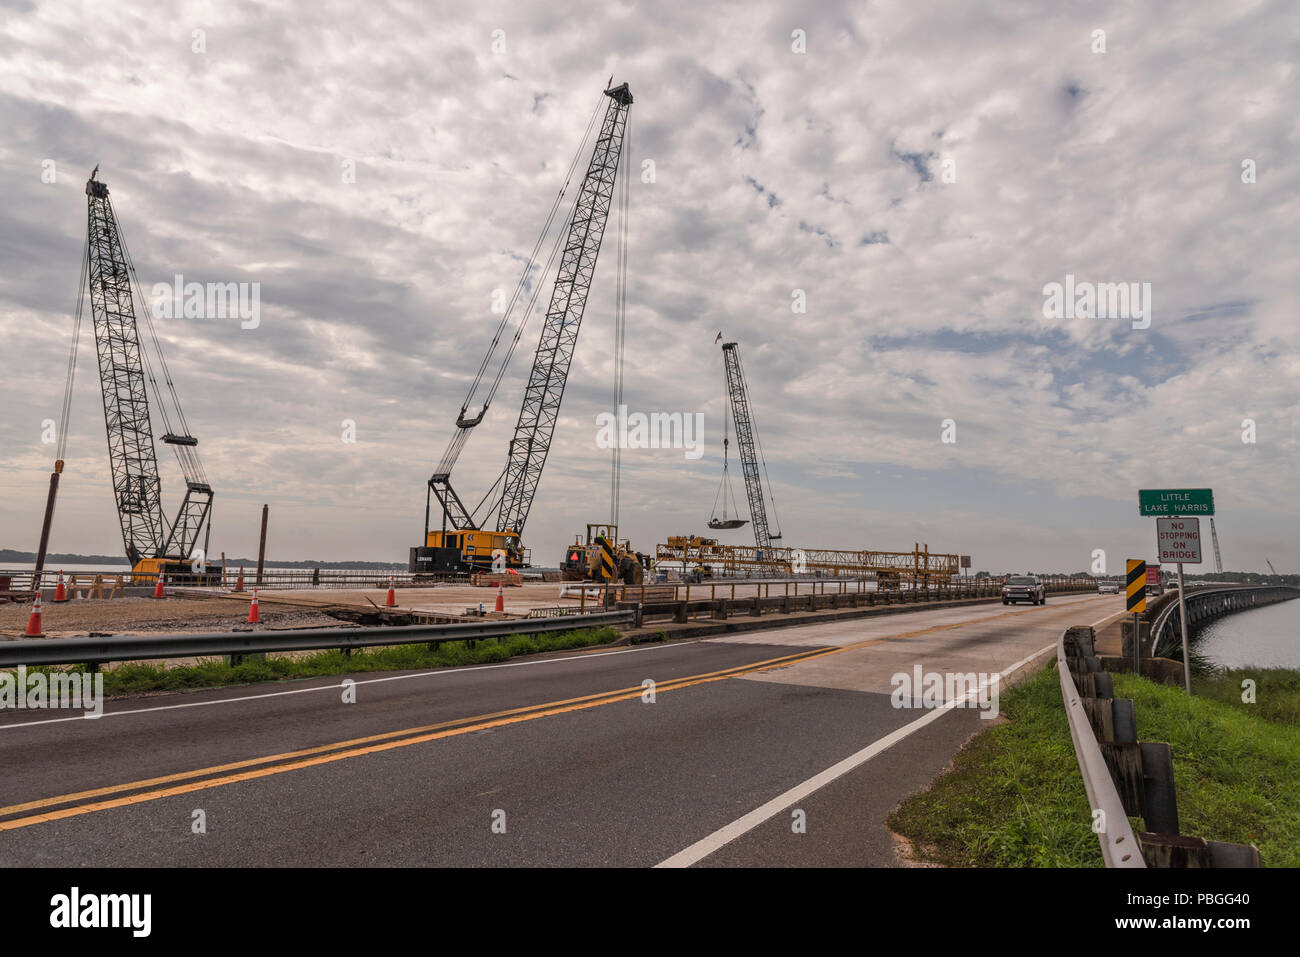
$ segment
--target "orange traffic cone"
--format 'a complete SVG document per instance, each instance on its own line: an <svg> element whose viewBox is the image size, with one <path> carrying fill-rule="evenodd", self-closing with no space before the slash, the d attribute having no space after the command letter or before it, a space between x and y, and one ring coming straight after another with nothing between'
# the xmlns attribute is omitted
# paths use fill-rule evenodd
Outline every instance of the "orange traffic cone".
<svg viewBox="0 0 1300 957"><path fill-rule="evenodd" d="M252 596L247 623L251 624L260 622L260 618L257 591L255 587L252 592Z"/></svg>
<svg viewBox="0 0 1300 957"><path fill-rule="evenodd" d="M504 598L502 585L499 580L494 612L504 612Z"/></svg>
<svg viewBox="0 0 1300 957"><path fill-rule="evenodd" d="M394 578L390 575L390 584L387 593L385 604L386 607L396 607L397 603L395 597Z"/></svg>
<svg viewBox="0 0 1300 957"><path fill-rule="evenodd" d="M244 571L241 565L238 575L236 585L234 589L235 592L244 592Z"/></svg>
<svg viewBox="0 0 1300 957"><path fill-rule="evenodd" d="M161 573L159 573L156 580L156 583L152 598L157 599L161 599L165 597L164 592L163 578Z"/></svg>
<svg viewBox="0 0 1300 957"><path fill-rule="evenodd" d="M42 630L42 621L41 600L39 592L37 592L24 636L24 637L39 638L45 637Z"/></svg>
<svg viewBox="0 0 1300 957"><path fill-rule="evenodd" d="M59 603L68 601L68 596L65 587L62 570L60 569L58 576L55 593L53 601Z"/></svg>

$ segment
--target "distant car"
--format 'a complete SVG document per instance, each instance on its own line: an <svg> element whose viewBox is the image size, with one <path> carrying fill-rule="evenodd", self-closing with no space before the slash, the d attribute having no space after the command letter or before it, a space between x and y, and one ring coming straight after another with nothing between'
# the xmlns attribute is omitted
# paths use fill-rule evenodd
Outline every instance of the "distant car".
<svg viewBox="0 0 1300 957"><path fill-rule="evenodd" d="M1045 604L1045 590L1041 579L1035 576L1012 576L1007 578L1002 589L1002 603L1006 605L1024 601L1037 605Z"/></svg>
<svg viewBox="0 0 1300 957"><path fill-rule="evenodd" d="M1119 584L1114 581L1101 581L1098 586L1098 590L1099 594L1119 594Z"/></svg>

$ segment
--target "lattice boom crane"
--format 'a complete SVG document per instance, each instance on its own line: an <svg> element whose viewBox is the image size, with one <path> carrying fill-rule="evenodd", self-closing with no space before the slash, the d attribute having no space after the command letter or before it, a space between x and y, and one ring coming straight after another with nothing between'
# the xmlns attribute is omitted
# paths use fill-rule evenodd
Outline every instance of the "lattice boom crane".
<svg viewBox="0 0 1300 957"><path fill-rule="evenodd" d="M155 353L168 393L159 403L165 430L161 441L175 448L186 482L186 492L175 520L168 524L162 511L161 490L146 383L159 387L147 352L142 349L134 302L139 283L106 188L93 172L84 189L88 198L86 267L114 492L126 554L136 575L152 575L169 564L188 563L209 518L213 495L197 456L197 439L190 435L155 334ZM166 407L167 397L173 402L179 429L175 429ZM153 333L145 298L140 294L143 317Z"/></svg>
<svg viewBox="0 0 1300 957"><path fill-rule="evenodd" d="M621 163L629 108L633 100L627 83L605 90L605 110L579 190L551 258L559 255L558 269L504 470L474 510L466 507L451 485L450 474L470 431L481 423L533 306L527 303L517 330L476 414L477 391L517 302L527 296L534 259L529 261L457 419L457 430L427 486L442 508L442 530L430 530L430 503L427 495L424 545L411 549L410 568L412 572L449 573L496 566L518 567L527 563L521 539L551 443L614 194L617 175ZM533 251L536 257L565 192L562 188ZM569 170L572 177L582 153L582 146Z"/></svg>
<svg viewBox="0 0 1300 957"><path fill-rule="evenodd" d="M779 526L774 533L769 524L760 468L761 448L758 442L750 408L749 394L736 342L727 342L722 345L729 399L732 409L737 442L743 470L751 523L754 531L756 548L763 551L772 547L772 541L782 538ZM775 517L775 503L772 510Z"/></svg>

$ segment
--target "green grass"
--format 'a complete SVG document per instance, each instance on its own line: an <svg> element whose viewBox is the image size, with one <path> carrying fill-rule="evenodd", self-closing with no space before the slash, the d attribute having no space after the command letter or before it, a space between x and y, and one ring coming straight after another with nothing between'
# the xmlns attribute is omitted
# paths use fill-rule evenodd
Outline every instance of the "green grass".
<svg viewBox="0 0 1300 957"><path fill-rule="evenodd" d="M1115 696L1134 698L1139 740L1171 743L1181 833L1210 839L1257 845L1265 866L1300 867L1300 726L1294 718L1300 708L1300 674L1276 669L1246 670L1193 681L1193 696L1189 700L1181 688L1160 685L1128 675L1115 675ZM1241 702L1240 677L1251 677L1258 681L1255 706Z"/></svg>
<svg viewBox="0 0 1300 957"><path fill-rule="evenodd" d="M1211 699L1262 719L1300 727L1300 671L1280 668L1238 668L1214 670L1204 677L1193 677L1193 694L1198 697ZM1255 703L1242 702L1244 680L1254 681Z"/></svg>
<svg viewBox="0 0 1300 957"><path fill-rule="evenodd" d="M254 657L232 666L223 659L205 659L195 664L170 667L162 664L125 664L104 672L104 692L107 696L169 691L366 672L464 666L500 662L517 656L549 651L587 647L607 643L620 636L615 629L606 627L535 635L514 635L500 640L480 639L471 647L464 641L441 643L431 650L427 644L411 644L355 650L350 657L337 650L320 651L304 657ZM57 670L30 668L29 672Z"/></svg>
<svg viewBox="0 0 1300 957"><path fill-rule="evenodd" d="M1102 866L1097 840L1090 830L1090 811L1071 743L1054 665L1000 697L1007 723L982 731L955 757L953 769L904 802L888 820L889 827L914 843L918 858L950 866ZM1114 675L1116 696L1134 699L1140 740L1168 742L1172 747L1181 833L1209 839L1256 844L1265 866L1300 867L1300 673L1278 669L1239 669L1194 679L1194 696L1189 700L1180 688L1158 684L1127 674ZM1256 705L1242 703L1240 682L1245 676L1256 680Z"/></svg>
<svg viewBox="0 0 1300 957"><path fill-rule="evenodd" d="M1100 867L1103 862L1095 835L1090 831L1091 811L1075 759L1054 663L1027 681L1001 693L1001 711L1008 720L977 734L954 758L953 768L925 790L905 800L886 822L892 830L912 841L918 858L950 866L1010 867Z"/></svg>

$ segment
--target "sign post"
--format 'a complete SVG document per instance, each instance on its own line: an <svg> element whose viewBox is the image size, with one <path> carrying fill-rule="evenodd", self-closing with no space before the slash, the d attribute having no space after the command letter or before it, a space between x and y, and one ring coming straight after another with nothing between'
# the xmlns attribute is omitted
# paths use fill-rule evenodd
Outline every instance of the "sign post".
<svg viewBox="0 0 1300 957"><path fill-rule="evenodd" d="M1191 694L1190 675L1188 625L1185 607L1183 563L1202 563L1199 526L1199 517L1162 517L1157 519L1157 537L1160 562L1176 562L1178 578L1178 596L1186 693Z"/></svg>
<svg viewBox="0 0 1300 957"><path fill-rule="evenodd" d="M1132 640L1134 673L1140 675L1140 639L1139 616L1145 609L1146 573L1146 564L1144 560L1129 558L1126 562L1126 609L1133 614Z"/></svg>
<svg viewBox="0 0 1300 957"><path fill-rule="evenodd" d="M1157 535L1161 561L1171 561L1177 564L1179 601L1186 693L1191 694L1188 629L1185 605L1183 563L1201 563L1201 556L1198 515L1214 516L1215 512L1212 489L1139 489L1139 509L1142 516L1158 517Z"/></svg>

